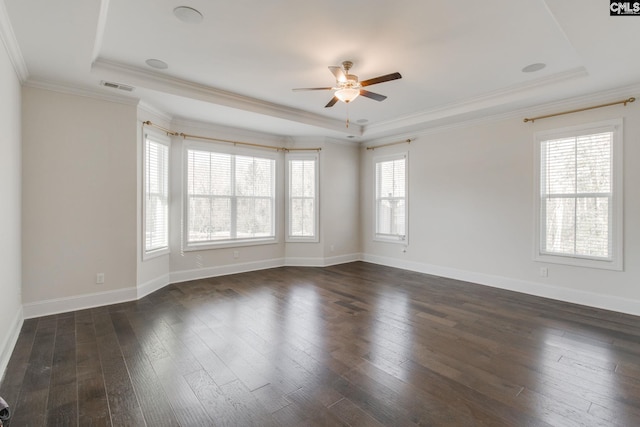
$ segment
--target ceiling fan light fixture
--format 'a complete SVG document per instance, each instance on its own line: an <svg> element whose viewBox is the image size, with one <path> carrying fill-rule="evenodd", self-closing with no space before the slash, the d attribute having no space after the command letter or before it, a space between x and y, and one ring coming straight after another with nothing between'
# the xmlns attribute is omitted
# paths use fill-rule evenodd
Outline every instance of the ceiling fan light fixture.
<svg viewBox="0 0 640 427"><path fill-rule="evenodd" d="M345 88L338 90L335 92L335 96L341 101L345 103L349 103L356 99L360 93L361 92L357 89L349 88Z"/></svg>

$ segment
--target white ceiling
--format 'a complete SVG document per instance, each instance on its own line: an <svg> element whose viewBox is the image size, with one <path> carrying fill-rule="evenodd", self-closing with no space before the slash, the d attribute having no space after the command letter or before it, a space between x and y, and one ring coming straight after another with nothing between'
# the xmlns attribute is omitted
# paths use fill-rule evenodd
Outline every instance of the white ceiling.
<svg viewBox="0 0 640 427"><path fill-rule="evenodd" d="M28 70L28 82L51 83L137 98L175 118L182 118L289 136L329 136L360 141L402 134L413 128L516 109L640 83L640 59L633 44L640 40L640 17L610 17L606 2L594 0L463 0L454 2L403 0L325 0L321 1L265 0L4 0L9 20ZM333 86L336 80L326 67L347 60L355 62L352 71L362 80L398 71L404 78L366 88L389 97L382 103L360 97L348 106L340 102L331 108L323 108L333 94L329 91L293 92L291 88ZM205 16L200 24L183 23L172 14L176 6L190 6ZM99 86L102 79L136 87L131 94ZM167 70L155 70L144 63L152 57L170 64ZM538 61L548 65L536 73L523 73L521 68ZM348 115L352 125L344 126Z"/></svg>

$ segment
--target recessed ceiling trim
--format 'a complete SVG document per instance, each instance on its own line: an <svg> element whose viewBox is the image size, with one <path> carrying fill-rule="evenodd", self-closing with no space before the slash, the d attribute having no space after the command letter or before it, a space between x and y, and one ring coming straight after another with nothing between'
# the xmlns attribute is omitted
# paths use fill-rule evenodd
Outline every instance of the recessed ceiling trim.
<svg viewBox="0 0 640 427"><path fill-rule="evenodd" d="M133 86L150 89L162 92L230 107L279 118L340 132L346 135L353 135L360 136L362 132L362 126L353 125L347 128L342 120L338 120L269 102L237 94L166 75L148 71L135 67L98 58L92 65L91 72L103 78L123 81Z"/></svg>
<svg viewBox="0 0 640 427"><path fill-rule="evenodd" d="M383 135L371 138L363 139L359 145L384 143L399 139L426 136L454 129L460 129L487 123L513 119L521 120L523 116L530 115L540 115L545 114L562 109L572 109L577 108L589 103L601 103L610 102L615 99L626 96L630 93L640 93L640 84L635 84L604 91L574 97L557 101L543 103L532 107L524 107L516 109L512 109L507 112L490 114L479 117L474 117L443 124L441 123L429 126L429 123L424 123L417 129L400 129L389 135Z"/></svg>
<svg viewBox="0 0 640 427"><path fill-rule="evenodd" d="M366 126L364 130L364 134L380 134L403 128L467 113L479 113L488 108L505 104L524 97L531 91L540 89L544 87L571 80L585 77L589 74L584 67L578 67L573 69L502 89L490 92L483 95L445 106L441 108L432 109L401 117L395 119Z"/></svg>
<svg viewBox="0 0 640 427"><path fill-rule="evenodd" d="M109 0L101 0L100 5L100 10L96 30L96 34L92 54L91 60L95 61L99 55L100 51L102 47L106 25L108 13L109 4Z"/></svg>
<svg viewBox="0 0 640 427"><path fill-rule="evenodd" d="M0 40L4 43L10 60L17 76L21 83L25 83L29 77L28 69L20 48L9 18L8 12L5 5L4 0L0 0Z"/></svg>

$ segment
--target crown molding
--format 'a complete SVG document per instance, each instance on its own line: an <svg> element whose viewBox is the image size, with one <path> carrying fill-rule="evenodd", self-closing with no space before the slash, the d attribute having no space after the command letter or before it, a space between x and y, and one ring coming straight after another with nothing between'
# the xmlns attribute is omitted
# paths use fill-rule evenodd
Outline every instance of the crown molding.
<svg viewBox="0 0 640 427"><path fill-rule="evenodd" d="M267 141L274 144L284 145L286 141L286 136L273 134L218 124L211 123L194 120L182 117L174 117L171 121L171 126L173 130L180 129L196 129L205 133L221 135L220 134L235 138L239 137L248 139L254 142L263 144Z"/></svg>
<svg viewBox="0 0 640 427"><path fill-rule="evenodd" d="M360 146L365 148L374 145L387 143L399 140L410 139L414 140L420 137L455 129L472 127L477 125L514 119L523 119L527 116L536 116L550 114L564 110L570 110L587 107L591 104L598 104L612 102L640 93L640 84L634 84L564 99L559 101L549 102L530 107L519 108L505 113L490 114L465 120L460 120L445 124L429 126L429 122L423 123L422 128L383 137L369 139L361 142ZM530 126L534 123L523 123L526 126ZM637 94L635 98L640 98Z"/></svg>
<svg viewBox="0 0 640 427"><path fill-rule="evenodd" d="M514 85L506 88L486 93L480 96L469 98L461 102L454 103L441 107L404 116L398 118L364 127L364 135L387 132L424 123L445 119L464 114L480 112L484 109L506 104L528 92L552 85L588 76L587 70L583 67L578 67L570 70L530 81L523 84Z"/></svg>
<svg viewBox="0 0 640 427"><path fill-rule="evenodd" d="M360 136L362 132L362 126L353 126L346 129L343 121L285 106L237 94L212 87L154 72L150 72L139 68L99 58L91 66L93 73L131 85L198 100L260 114L292 121L352 135Z"/></svg>
<svg viewBox="0 0 640 427"><path fill-rule="evenodd" d="M78 86L57 82L30 78L29 80L24 83L24 86L33 88L46 90L60 93L86 97L101 100L128 105L132 105L137 106L139 102L138 98L133 98L115 95L93 90Z"/></svg>
<svg viewBox="0 0 640 427"><path fill-rule="evenodd" d="M8 14L4 0L0 0L0 37L5 47L16 74L16 75L21 83L25 83L29 76L27 66L14 33Z"/></svg>
<svg viewBox="0 0 640 427"><path fill-rule="evenodd" d="M171 122L174 118L173 116L166 112L142 100L138 102L139 117L143 113L151 114L155 116L159 119L163 120L167 122Z"/></svg>
<svg viewBox="0 0 640 427"><path fill-rule="evenodd" d="M571 110L580 108L591 107L585 104L600 104L618 101L622 98L628 98L634 95L637 99L640 92L640 83L622 86L565 99L541 104L531 107L522 108L514 111L511 115L518 114L523 120L527 116L536 116L557 113L561 110Z"/></svg>

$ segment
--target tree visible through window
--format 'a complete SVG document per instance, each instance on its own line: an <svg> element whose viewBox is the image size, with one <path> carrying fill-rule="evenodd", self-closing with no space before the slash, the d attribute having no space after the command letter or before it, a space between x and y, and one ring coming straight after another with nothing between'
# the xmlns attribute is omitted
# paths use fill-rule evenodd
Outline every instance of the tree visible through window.
<svg viewBox="0 0 640 427"><path fill-rule="evenodd" d="M215 152L193 149L187 149L187 243L198 244L242 240L271 239L275 238L274 214L275 204L275 159Z"/></svg>
<svg viewBox="0 0 640 427"><path fill-rule="evenodd" d="M614 157L617 128L610 126L608 128L591 131L578 131L574 134L563 133L558 136L551 134L539 142L540 181L539 192L540 197L539 210L540 225L539 254L607 261L613 261L617 247L615 228L622 225L616 223L617 212L616 197L616 175Z"/></svg>

